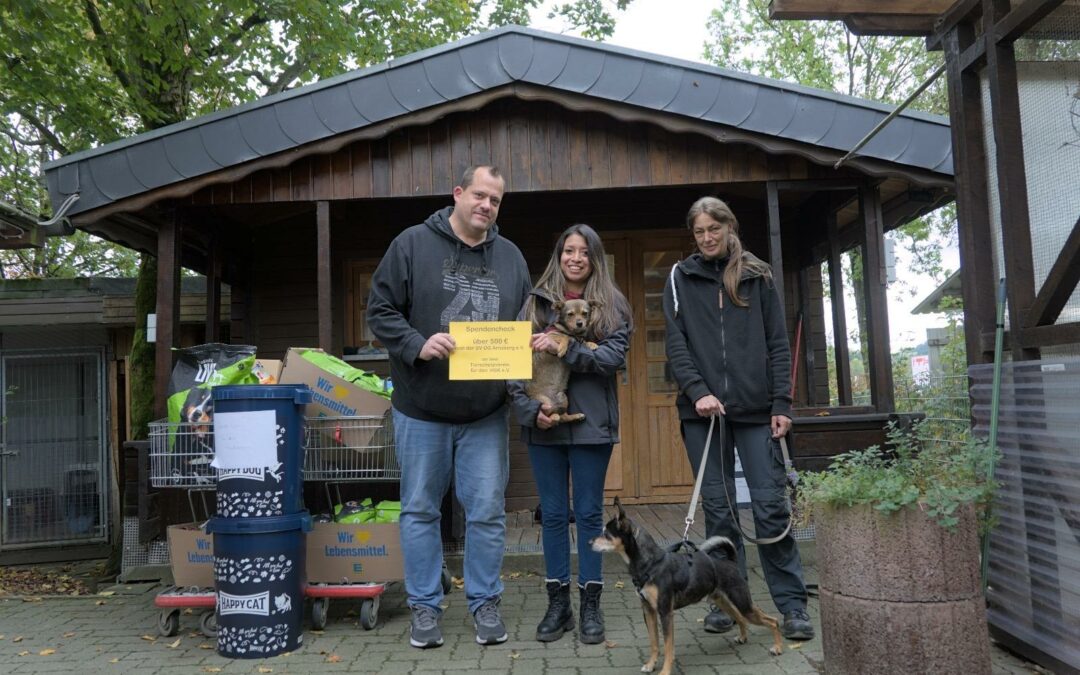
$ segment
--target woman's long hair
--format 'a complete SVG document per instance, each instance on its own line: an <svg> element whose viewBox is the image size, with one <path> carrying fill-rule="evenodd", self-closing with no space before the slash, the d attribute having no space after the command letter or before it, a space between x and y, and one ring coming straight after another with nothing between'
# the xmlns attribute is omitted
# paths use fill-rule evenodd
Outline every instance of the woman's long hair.
<svg viewBox="0 0 1080 675"><path fill-rule="evenodd" d="M587 246L591 272L586 282L583 299L597 301L599 305L591 330L594 338L601 339L617 330L623 322L632 330L632 316L629 303L610 276L603 244L599 236L593 228L585 224L573 224L564 231L557 241L550 259L536 286L546 291L555 301L565 298L566 286L560 263L562 252L569 237L576 234L583 238ZM533 323L535 330L547 327L537 325L535 297L529 297L526 315Z"/></svg>
<svg viewBox="0 0 1080 675"><path fill-rule="evenodd" d="M771 279L772 273L769 265L744 249L738 234L739 224L733 212L726 203L715 197L702 197L693 203L687 215L687 226L692 233L695 219L702 214L708 215L718 223L727 227L724 245L720 253L721 257L726 256L728 260L723 276L723 282L728 295L736 305L743 307L747 306L747 300L738 294L738 283L744 278L759 276Z"/></svg>

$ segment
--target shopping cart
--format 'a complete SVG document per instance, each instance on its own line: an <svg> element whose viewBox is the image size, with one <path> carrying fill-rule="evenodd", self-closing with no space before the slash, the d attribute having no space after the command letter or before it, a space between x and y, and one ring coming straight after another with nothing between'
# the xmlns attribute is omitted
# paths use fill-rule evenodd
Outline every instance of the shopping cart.
<svg viewBox="0 0 1080 675"><path fill-rule="evenodd" d="M205 522L211 515L215 497L216 471L211 465L214 456L212 424L196 424L158 420L149 424L149 446L148 450L151 486L159 488L180 488L186 490L193 522ZM183 587L173 585L155 596L155 605L160 611L158 619L158 632L165 637L173 637L179 630L181 614L186 610L199 611L200 630L207 637L216 638L217 628L215 611L216 595L213 587Z"/></svg>
<svg viewBox="0 0 1080 675"><path fill-rule="evenodd" d="M334 506L344 503L341 497L341 484L361 482L398 481L401 475L395 452L391 416L326 417L307 417L305 437L305 464L304 481L322 481L330 514L337 519ZM360 625L368 631L377 625L380 596L390 584L400 579L391 579L378 582L350 582L347 578L338 583L309 583L305 594L312 599L312 626L317 629L325 628L330 599L360 599ZM450 575L444 569L443 580L444 590L449 590Z"/></svg>

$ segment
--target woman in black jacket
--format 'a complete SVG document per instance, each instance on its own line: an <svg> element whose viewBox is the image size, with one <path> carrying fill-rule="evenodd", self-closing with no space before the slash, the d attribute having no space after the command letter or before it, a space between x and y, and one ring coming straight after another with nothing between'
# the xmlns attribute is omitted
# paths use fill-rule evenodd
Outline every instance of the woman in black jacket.
<svg viewBox="0 0 1080 675"><path fill-rule="evenodd" d="M598 345L595 350L573 341L564 357L571 370L567 391L569 413L585 413L585 420L554 425L549 417L550 409L525 395L522 381L509 383L515 415L522 426L522 438L526 442L541 501L543 546L549 607L537 630L537 641L555 641L575 626L570 601L569 488L572 477L579 566L578 581L580 592L580 640L592 645L604 641L604 626L599 604L602 587L601 554L591 551L590 540L602 534L604 483L613 445L619 442L619 411L615 373L625 365L632 320L627 301L609 276L603 246L597 233L588 225L576 224L562 232L546 268L522 310L522 317L533 322L532 349L556 353L556 345L545 333L558 318L551 305L557 300L581 298L595 302L588 339Z"/></svg>
<svg viewBox="0 0 1080 675"><path fill-rule="evenodd" d="M786 473L778 441L791 427L790 356L782 304L774 286L770 266L742 248L735 216L725 202L710 196L694 202L686 219L699 251L673 267L664 290L667 362L679 387L677 402L683 438L693 470L698 473L712 416L723 416L724 433L714 430L702 490L707 537L726 536L737 545L739 570L746 576L744 546L728 500L735 495L734 453L737 448L750 493L757 535L765 539L783 533L790 515L786 496ZM783 631L788 639L812 639L814 632L806 611L807 598L799 552L791 533L778 542L759 546L759 555L773 601L784 616ZM708 632L727 632L733 621L714 606L704 622Z"/></svg>

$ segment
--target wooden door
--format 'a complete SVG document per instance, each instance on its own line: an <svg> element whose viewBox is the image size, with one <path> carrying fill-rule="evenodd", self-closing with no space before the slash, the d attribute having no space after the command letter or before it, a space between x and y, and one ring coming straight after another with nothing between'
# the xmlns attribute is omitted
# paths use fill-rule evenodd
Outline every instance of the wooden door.
<svg viewBox="0 0 1080 675"><path fill-rule="evenodd" d="M628 501L647 502L680 501L692 491L693 477L681 438L675 400L677 386L668 371L664 345L665 327L662 304L664 284L673 264L686 255L688 238L680 232L665 231L627 234L605 239L605 246L614 259L616 280L630 302L634 313L635 331L632 337L626 373L620 376L621 442L609 468L607 487L610 495L617 494Z"/></svg>

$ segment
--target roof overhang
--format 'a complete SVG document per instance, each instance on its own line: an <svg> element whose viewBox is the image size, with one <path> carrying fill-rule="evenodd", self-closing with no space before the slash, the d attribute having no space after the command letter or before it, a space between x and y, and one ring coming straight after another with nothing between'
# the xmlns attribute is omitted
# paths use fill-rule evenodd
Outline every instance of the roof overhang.
<svg viewBox="0 0 1080 675"><path fill-rule="evenodd" d="M933 33L935 21L954 4L956 0L770 0L769 17L775 20L839 20L844 22L852 33L862 35L923 36Z"/></svg>
<svg viewBox="0 0 1080 675"><path fill-rule="evenodd" d="M824 163L845 153L890 112L891 106L788 83L521 27L506 27L260 100L62 158L45 166L46 179L54 205L75 193L81 197L69 213L79 226L116 213L133 213L162 199L187 195L208 184L231 181L262 168L285 165L307 154L330 152L356 140L384 135L404 124L423 124L457 110L474 109L502 96L555 100L571 108L605 111L620 119L645 118L674 130L705 132L719 140L755 143L774 152L794 152ZM873 175L910 175L916 184L951 185L953 169L948 121L944 117L904 111L862 150L852 165Z"/></svg>

